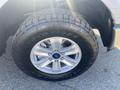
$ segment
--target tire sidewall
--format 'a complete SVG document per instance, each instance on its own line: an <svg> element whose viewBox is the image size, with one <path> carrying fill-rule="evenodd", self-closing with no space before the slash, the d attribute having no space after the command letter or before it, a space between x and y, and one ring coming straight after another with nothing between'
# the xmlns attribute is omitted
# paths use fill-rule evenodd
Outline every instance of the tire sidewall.
<svg viewBox="0 0 120 90"><path fill-rule="evenodd" d="M57 24L55 25L46 25L45 27L38 30L35 30L25 34L22 36L14 40L13 45L13 51L12 51L15 62L20 69L31 76L35 77L39 79L52 80L61 80L71 78L76 76L82 73L88 69L93 63L95 59L94 48L90 43L87 38L91 38L86 36L87 34L82 28L80 31L80 27L74 26L70 27L69 25L61 24L63 25ZM62 74L54 75L45 73L40 71L34 67L30 60L30 54L32 49L35 44L44 39L48 38L50 37L64 37L72 40L77 43L80 47L82 51L83 56L82 57L81 61L75 68L68 72Z"/></svg>

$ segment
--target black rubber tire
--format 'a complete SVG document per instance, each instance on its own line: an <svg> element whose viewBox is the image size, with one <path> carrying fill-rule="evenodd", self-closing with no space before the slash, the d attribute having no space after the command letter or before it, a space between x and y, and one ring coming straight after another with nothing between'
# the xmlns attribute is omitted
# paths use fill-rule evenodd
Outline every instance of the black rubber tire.
<svg viewBox="0 0 120 90"><path fill-rule="evenodd" d="M98 54L99 47L98 44L97 39L94 34L87 22L80 16L73 14L67 10L63 9L54 9L50 10L44 10L39 13L32 15L27 19L26 19L20 27L13 39L12 50L12 54L16 64L22 71L31 76L36 78L45 80L56 81L68 79L75 77L83 73L84 72L92 65L96 58ZM30 57L30 53L33 46L39 41L49 37L54 37L56 36L65 37L70 39L74 41L81 47L82 51L83 54L82 59L78 66L77 66L72 70L68 72L62 74L54 75L49 74L42 72L38 70L31 64Z"/></svg>

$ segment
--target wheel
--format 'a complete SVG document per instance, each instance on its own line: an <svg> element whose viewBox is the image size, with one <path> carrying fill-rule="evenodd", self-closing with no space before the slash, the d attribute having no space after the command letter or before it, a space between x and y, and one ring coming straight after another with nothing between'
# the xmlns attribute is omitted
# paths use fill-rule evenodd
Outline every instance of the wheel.
<svg viewBox="0 0 120 90"><path fill-rule="evenodd" d="M20 27L13 39L12 50L12 54L16 64L22 71L31 76L40 79L54 81L69 79L77 76L83 73L84 72L92 65L96 58L98 53L98 45L97 40L91 28L88 24L81 16L73 14L67 10L61 9L55 9L53 10L44 10L39 13L32 15L26 19Z"/></svg>

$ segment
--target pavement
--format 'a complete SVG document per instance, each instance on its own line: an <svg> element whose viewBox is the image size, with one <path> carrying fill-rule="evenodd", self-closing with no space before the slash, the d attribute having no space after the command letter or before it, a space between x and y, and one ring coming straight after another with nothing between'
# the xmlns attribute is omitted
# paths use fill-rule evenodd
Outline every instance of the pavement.
<svg viewBox="0 0 120 90"><path fill-rule="evenodd" d="M10 37L7 42L6 52L0 57L0 90L120 90L120 51L119 47L120 43L118 42L116 44L116 48L112 49L110 52L106 52L106 48L102 46L101 40L99 37L98 39L100 47L100 51L96 61L92 67L87 71L83 74L73 79L68 80L64 81L57 82L53 82L38 80L28 76L21 71L15 64L13 59L11 55L11 43L12 37ZM119 41L118 38L120 38L120 31L119 34L115 37L117 37L116 41Z"/></svg>

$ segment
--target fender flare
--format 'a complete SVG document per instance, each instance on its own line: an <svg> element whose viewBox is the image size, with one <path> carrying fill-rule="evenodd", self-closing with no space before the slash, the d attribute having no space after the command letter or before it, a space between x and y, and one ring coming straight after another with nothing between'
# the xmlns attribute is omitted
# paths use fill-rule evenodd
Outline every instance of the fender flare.
<svg viewBox="0 0 120 90"><path fill-rule="evenodd" d="M112 49L114 41L115 35L114 25L114 21L112 15L110 11L102 1L98 0L71 0L71 2L72 10L77 12L78 13L83 16L83 19L84 17L89 24L90 24L92 28L95 28L99 30L102 40L104 46L108 48L108 50Z"/></svg>

